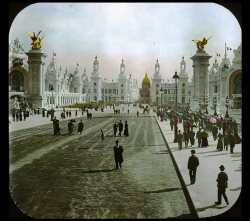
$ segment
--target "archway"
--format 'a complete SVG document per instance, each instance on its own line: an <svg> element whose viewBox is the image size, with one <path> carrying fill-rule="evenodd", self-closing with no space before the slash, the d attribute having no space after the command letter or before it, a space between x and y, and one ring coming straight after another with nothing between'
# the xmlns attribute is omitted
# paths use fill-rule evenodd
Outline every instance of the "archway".
<svg viewBox="0 0 250 221"><path fill-rule="evenodd" d="M17 67L11 66L13 67L9 68L9 91L28 91L28 74L27 70L20 66L15 66Z"/></svg>
<svg viewBox="0 0 250 221"><path fill-rule="evenodd" d="M236 109L237 109L241 108L242 96L242 69L234 71L230 76L229 81L229 98L232 99L233 99L233 108Z"/></svg>

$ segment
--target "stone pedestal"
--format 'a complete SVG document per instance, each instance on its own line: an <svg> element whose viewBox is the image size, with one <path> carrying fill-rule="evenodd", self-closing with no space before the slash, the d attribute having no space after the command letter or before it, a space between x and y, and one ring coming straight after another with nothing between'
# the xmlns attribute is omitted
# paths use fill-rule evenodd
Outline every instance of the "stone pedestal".
<svg viewBox="0 0 250 221"><path fill-rule="evenodd" d="M44 94L44 90L43 90L45 83L45 59L48 55L44 53L40 50L31 50L25 53L28 57L28 61L27 62L29 66L28 69L28 76L29 80L28 95L30 95L28 99L28 102L34 105L35 108L44 108L46 103L46 98Z"/></svg>
<svg viewBox="0 0 250 221"><path fill-rule="evenodd" d="M200 97L204 98L204 91L206 96L208 96L209 92L209 72L208 68L210 64L209 63L209 59L213 56L211 56L207 53L204 51L197 51L195 55L190 58L192 61L193 59L193 66L192 64L193 70L194 88L194 92L193 107L199 107L199 101Z"/></svg>

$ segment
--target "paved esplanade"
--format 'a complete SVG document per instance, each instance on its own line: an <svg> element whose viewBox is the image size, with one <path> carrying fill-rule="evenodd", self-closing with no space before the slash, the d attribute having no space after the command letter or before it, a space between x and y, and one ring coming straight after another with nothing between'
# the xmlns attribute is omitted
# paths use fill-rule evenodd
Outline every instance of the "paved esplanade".
<svg viewBox="0 0 250 221"><path fill-rule="evenodd" d="M77 134L69 136L67 130L67 119L60 122L61 132L60 136L53 135L52 123L11 132L9 136L10 142L10 187L12 198L24 213L34 218L158 218L177 217L194 218L195 214L191 213L181 184L161 133L151 110L150 114L142 114L142 109L130 106L130 117L127 116L127 105L116 107L121 110L121 114L113 115L113 108L107 110L103 113L92 111L93 115L92 120L86 120L86 114L77 118L77 124L81 118L84 124L84 131L82 135ZM129 137L113 137L113 123L127 120L129 125ZM117 139L124 148L122 169L115 171L115 166L113 148ZM105 141L101 143L101 130L104 130ZM138 109L141 117L135 117ZM125 107L124 113L121 107Z"/></svg>

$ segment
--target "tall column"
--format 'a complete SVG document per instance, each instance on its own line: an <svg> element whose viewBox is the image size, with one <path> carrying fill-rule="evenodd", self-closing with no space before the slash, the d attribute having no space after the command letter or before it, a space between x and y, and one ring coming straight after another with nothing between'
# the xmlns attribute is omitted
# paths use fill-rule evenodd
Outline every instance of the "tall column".
<svg viewBox="0 0 250 221"><path fill-rule="evenodd" d="M191 108L199 108L198 102L199 104L199 98L202 96L204 96L204 90L207 96L209 93L209 87L208 89L209 83L209 76L208 68L210 64L209 63L209 59L213 56L211 56L207 53L204 51L197 51L195 55L190 58L192 61L193 59L193 65L192 67L194 68L193 73L195 73L194 80L195 97L193 101L193 107Z"/></svg>
<svg viewBox="0 0 250 221"><path fill-rule="evenodd" d="M28 95L30 95L28 99L29 102L34 103L35 108L44 108L46 100L45 96L43 96L45 81L44 74L45 76L44 70L45 72L44 64L45 66L45 58L48 56L40 50L31 50L25 53L28 57L28 61L27 61L29 66L28 71L29 69L28 75L29 73L29 82Z"/></svg>

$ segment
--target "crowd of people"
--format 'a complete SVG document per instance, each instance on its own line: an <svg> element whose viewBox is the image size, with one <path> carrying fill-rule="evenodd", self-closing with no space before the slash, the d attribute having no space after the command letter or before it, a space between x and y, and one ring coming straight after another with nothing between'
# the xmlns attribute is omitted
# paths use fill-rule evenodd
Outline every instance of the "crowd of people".
<svg viewBox="0 0 250 221"><path fill-rule="evenodd" d="M157 117L162 120L168 121L169 119L171 130L175 129L174 128L175 120L183 125L183 134L179 128L178 133L178 137L179 150L183 149L182 148L182 143L184 142L186 148L190 143L191 147L195 145L195 138L198 142L198 147L205 147L209 146L208 139L210 133L212 134L214 141L217 140L217 147L218 151L228 150L228 145L230 145L230 153L233 153L234 145L243 142L238 133L238 122L232 117L226 117L222 115L218 116L209 115L204 113L200 111L192 111L185 108L177 108L177 120L176 118L176 110L173 108L165 108L162 113L159 110L157 113ZM198 128L198 131L195 133L192 128Z"/></svg>

